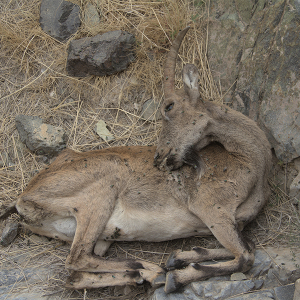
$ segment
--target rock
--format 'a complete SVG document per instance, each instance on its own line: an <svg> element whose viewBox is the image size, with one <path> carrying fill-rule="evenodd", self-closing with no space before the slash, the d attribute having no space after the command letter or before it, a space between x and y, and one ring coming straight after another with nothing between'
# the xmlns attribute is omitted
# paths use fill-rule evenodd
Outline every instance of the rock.
<svg viewBox="0 0 300 300"><path fill-rule="evenodd" d="M17 235L18 231L18 226L20 225L16 222L10 222L8 223L7 223L2 233L1 241L1 245L5 247L6 247L14 240Z"/></svg>
<svg viewBox="0 0 300 300"><path fill-rule="evenodd" d="M295 283L295 290L293 300L299 300L300 298L300 279L298 279Z"/></svg>
<svg viewBox="0 0 300 300"><path fill-rule="evenodd" d="M276 300L293 300L294 296L295 289L295 285L293 284L288 284L290 285L280 286L275 288L274 291L276 296Z"/></svg>
<svg viewBox="0 0 300 300"><path fill-rule="evenodd" d="M15 119L17 129L20 136L21 141L26 144L29 149L39 155L47 155L51 156L56 154L65 148L66 146L67 137L64 131L61 127L55 127L51 125L43 123L42 119L36 116L32 116L18 115Z"/></svg>
<svg viewBox="0 0 300 300"><path fill-rule="evenodd" d="M22 267L21 272L19 268L13 269L0 269L0 300L8 299L13 300L17 299L20 300L34 299L39 300L45 299L41 292L34 291L35 287L37 287L45 284L54 274L53 270L48 267L43 267L39 266L38 268L34 267L33 268L27 267ZM28 286L30 286L30 291L28 290ZM27 292L22 292L24 290Z"/></svg>
<svg viewBox="0 0 300 300"><path fill-rule="evenodd" d="M164 287L163 287L156 289L154 293L150 299L151 300L186 300L187 298L181 293L174 293L166 294L164 291ZM196 300L198 298L190 298L191 300L195 299Z"/></svg>
<svg viewBox="0 0 300 300"><path fill-rule="evenodd" d="M290 191L289 196L299 202L300 198L300 171L299 173L294 179L290 186Z"/></svg>
<svg viewBox="0 0 300 300"><path fill-rule="evenodd" d="M45 296L40 293L32 293L24 292L26 293L22 293L16 294L17 293L9 294L5 294L1 296L0 295L0 300L36 300L48 300L47 298L45 299Z"/></svg>
<svg viewBox="0 0 300 300"><path fill-rule="evenodd" d="M297 249L292 250L287 248L279 247L281 248L265 247L266 251L268 252L271 257L273 262L272 267L268 272L265 280L264 287L267 288L273 288L280 284L281 285L286 285L295 282L300 276L300 251Z"/></svg>
<svg viewBox="0 0 300 300"><path fill-rule="evenodd" d="M270 269L265 280L264 286L267 288L273 288L280 283L282 285L293 283L298 279L300 278L300 270L299 268L292 271L289 271L283 268L273 267L275 268Z"/></svg>
<svg viewBox="0 0 300 300"><path fill-rule="evenodd" d="M153 99L149 99L144 103L142 108L141 117L145 119L150 121L157 120L161 119L161 114L159 108L159 103L154 101Z"/></svg>
<svg viewBox="0 0 300 300"><path fill-rule="evenodd" d="M300 84L300 75L298 71L300 67L300 43L297 25L300 18L300 6L298 1L291 0L287 6L285 0L276 0L272 1L262 0L236 1L235 5L225 0L212 0L210 10L210 22L208 38L208 56L211 69L217 71L219 75L223 93L230 91L225 98L225 102L232 103L233 107L258 122L261 128L265 130L278 158L285 162L289 162L294 158L300 156L300 108L299 104Z"/></svg>
<svg viewBox="0 0 300 300"><path fill-rule="evenodd" d="M101 120L99 121L98 121L94 129L95 132L105 141L110 141L115 139L115 138L110 132L107 128L107 127L106 123L102 120Z"/></svg>
<svg viewBox="0 0 300 300"><path fill-rule="evenodd" d="M97 26L100 22L100 17L96 7L92 4L91 3L87 3L84 13L84 22L85 26L89 27L93 27Z"/></svg>
<svg viewBox="0 0 300 300"><path fill-rule="evenodd" d="M247 275L249 275L255 278L262 275L266 274L272 265L272 260L271 258L266 251L258 249L255 252L255 260L253 265L249 271L248 270Z"/></svg>
<svg viewBox="0 0 300 300"><path fill-rule="evenodd" d="M238 281L245 280L247 279L246 275L240 272L238 273L233 273L230 278L231 281Z"/></svg>
<svg viewBox="0 0 300 300"><path fill-rule="evenodd" d="M127 32L118 30L120 31L113 31L91 37L71 41L68 50L67 64L66 68L69 75L81 77L91 75L102 76L115 74L126 69L130 63L134 61L135 57L134 53L135 39L133 35Z"/></svg>
<svg viewBox="0 0 300 300"><path fill-rule="evenodd" d="M260 291L253 293L245 294L230 298L230 300L269 300L273 299L274 300L275 298L272 292L273 291Z"/></svg>
<svg viewBox="0 0 300 300"><path fill-rule="evenodd" d="M68 1L58 0L42 0L40 10L40 24L42 29L48 34L58 40L63 42L69 39L78 29L81 23L80 18L80 10L79 6L73 3Z"/></svg>
<svg viewBox="0 0 300 300"><path fill-rule="evenodd" d="M280 269L284 269L289 272L292 272L298 270L300 265L300 251L299 249L295 249L280 247L276 248L272 247L265 247L265 249L270 256L271 256L275 266L279 266Z"/></svg>
<svg viewBox="0 0 300 300"><path fill-rule="evenodd" d="M201 282L194 282L190 285L194 292L199 296L205 299L217 299L219 300L226 299L233 296L251 291L255 288L255 283L251 280L245 280L241 281L222 281L212 282L214 281L209 282L205 281Z"/></svg>

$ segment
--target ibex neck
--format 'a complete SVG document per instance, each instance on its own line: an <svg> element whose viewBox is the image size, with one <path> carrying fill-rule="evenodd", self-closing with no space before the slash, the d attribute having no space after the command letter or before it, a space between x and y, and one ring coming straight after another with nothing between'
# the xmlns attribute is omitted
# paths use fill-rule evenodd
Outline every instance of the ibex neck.
<svg viewBox="0 0 300 300"><path fill-rule="evenodd" d="M208 108L209 113L211 114L212 120L205 135L213 141L221 143L229 153L231 152L243 157L249 161L257 163L262 152L269 151L269 143L261 129L257 125L255 122L242 114L224 106L215 106L213 110Z"/></svg>

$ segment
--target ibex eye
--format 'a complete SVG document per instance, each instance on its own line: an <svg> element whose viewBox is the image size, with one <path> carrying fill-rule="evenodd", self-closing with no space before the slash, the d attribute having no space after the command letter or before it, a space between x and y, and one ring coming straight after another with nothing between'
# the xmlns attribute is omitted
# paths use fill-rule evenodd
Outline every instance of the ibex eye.
<svg viewBox="0 0 300 300"><path fill-rule="evenodd" d="M174 106L174 103L172 103L168 105L165 107L165 110L166 112L171 110Z"/></svg>

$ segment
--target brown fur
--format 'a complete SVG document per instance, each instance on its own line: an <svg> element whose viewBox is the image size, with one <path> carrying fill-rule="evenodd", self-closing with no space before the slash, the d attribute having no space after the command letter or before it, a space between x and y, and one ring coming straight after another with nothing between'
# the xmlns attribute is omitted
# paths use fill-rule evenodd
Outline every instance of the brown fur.
<svg viewBox="0 0 300 300"><path fill-rule="evenodd" d="M74 271L66 285L71 288L94 288L112 285L135 284L146 280L157 286L165 283L165 292L172 292L179 287L192 281L249 269L254 259L253 244L241 236L241 229L254 218L265 202L269 193L267 179L271 159L270 146L265 136L255 123L241 114L223 106L200 102L197 84L197 71L193 65L188 65L184 68L183 77L185 84L184 91L174 92L174 68L178 49L187 29L184 29L174 43L167 58L165 95L163 128L158 147L119 147L81 153L70 150L63 151L51 165L33 178L24 192L19 198L16 206L19 213L24 219L24 225L35 233L72 242L71 250L66 262L66 267ZM129 260L106 260L101 257L113 241L130 241L134 240L161 241L196 235L214 234L226 249L204 249L198 248L185 252L173 252L167 263L168 272L165 280L165 270L155 265L143 261ZM199 262L226 258L230 261L202 267ZM156 150L155 160L159 168L153 165L153 157Z"/></svg>

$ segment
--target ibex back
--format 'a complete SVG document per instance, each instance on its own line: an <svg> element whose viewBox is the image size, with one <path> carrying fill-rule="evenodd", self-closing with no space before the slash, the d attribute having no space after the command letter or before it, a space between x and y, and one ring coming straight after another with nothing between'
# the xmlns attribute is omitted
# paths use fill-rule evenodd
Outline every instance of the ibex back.
<svg viewBox="0 0 300 300"><path fill-rule="evenodd" d="M247 271L254 261L253 244L242 236L241 231L245 225L255 217L264 204L269 194L267 178L271 162L270 146L264 134L253 121L225 106L219 106L211 102L203 103L200 99L198 88L198 73L194 65L185 65L183 72L184 90L176 92L174 86L175 66L178 49L188 27L178 35L168 55L165 70L165 101L162 108L163 126L158 147L119 147L81 153L70 150L63 151L51 165L34 177L18 200L16 206L25 226L35 233L73 243L65 267L74 271L66 283L68 287L77 289L141 283L146 280L157 286L165 283L165 291L169 293L189 282L240 271ZM145 261L108 259L101 258L113 241L130 241L139 240L155 242L185 237L214 234L226 249L207 249L196 247L189 251L176 251L170 255L165 269ZM230 261L201 266L202 261L228 259ZM156 150L155 159L158 168L153 165L153 157Z"/></svg>

